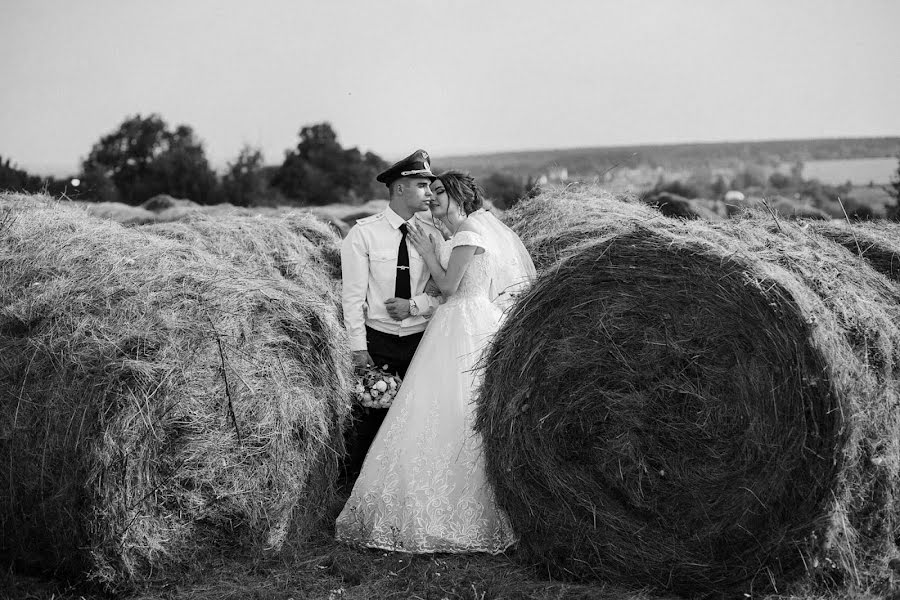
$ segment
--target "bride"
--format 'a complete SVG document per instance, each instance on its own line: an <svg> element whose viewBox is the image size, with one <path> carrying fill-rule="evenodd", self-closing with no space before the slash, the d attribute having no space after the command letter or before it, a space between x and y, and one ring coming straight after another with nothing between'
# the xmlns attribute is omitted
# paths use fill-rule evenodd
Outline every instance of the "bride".
<svg viewBox="0 0 900 600"><path fill-rule="evenodd" d="M503 311L516 293L535 276L533 263L516 235L482 207L483 192L472 177L457 171L447 171L432 183L432 214L452 235L445 241L433 239L420 230L411 229L407 237L426 264L446 300L434 313L399 391L369 451L350 496L336 522L336 539L361 546L414 553L445 552L503 552L516 541L505 513L499 508L486 478L479 437L472 428L474 414L473 395L478 383L476 362L502 321Z"/></svg>

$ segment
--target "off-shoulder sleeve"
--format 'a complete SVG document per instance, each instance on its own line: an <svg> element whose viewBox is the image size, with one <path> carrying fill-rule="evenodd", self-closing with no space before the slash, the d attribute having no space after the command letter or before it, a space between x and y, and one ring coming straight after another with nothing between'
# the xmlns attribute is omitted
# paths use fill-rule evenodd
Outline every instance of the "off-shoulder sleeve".
<svg viewBox="0 0 900 600"><path fill-rule="evenodd" d="M480 234L472 231L460 231L454 235L450 241L450 247L454 248L458 246L475 246L484 249L485 247L485 242Z"/></svg>

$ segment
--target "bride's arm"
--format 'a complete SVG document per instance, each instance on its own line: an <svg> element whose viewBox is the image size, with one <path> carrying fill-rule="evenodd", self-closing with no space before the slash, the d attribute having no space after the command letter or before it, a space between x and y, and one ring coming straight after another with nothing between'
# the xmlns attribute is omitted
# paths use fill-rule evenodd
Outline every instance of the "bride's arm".
<svg viewBox="0 0 900 600"><path fill-rule="evenodd" d="M464 245L456 247L452 250L446 271L441 267L440 263L435 260L433 265L429 263L429 269L435 282L446 299L456 293L460 282L463 276L478 248L477 246Z"/></svg>
<svg viewBox="0 0 900 600"><path fill-rule="evenodd" d="M409 236L411 242L422 257L431 274L432 278L445 298L452 296L457 290L460 282L468 266L479 247L468 245L457 246L452 249L447 269L443 269L438 258L436 249L432 241L420 230L411 229Z"/></svg>

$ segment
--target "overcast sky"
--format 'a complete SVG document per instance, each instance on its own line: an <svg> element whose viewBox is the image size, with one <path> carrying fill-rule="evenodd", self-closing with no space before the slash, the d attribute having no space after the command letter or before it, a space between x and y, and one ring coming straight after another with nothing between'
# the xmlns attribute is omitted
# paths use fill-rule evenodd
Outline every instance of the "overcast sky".
<svg viewBox="0 0 900 600"><path fill-rule="evenodd" d="M243 143L261 147L269 163L280 163L303 125L330 120L342 143L395 159L421 146L435 156L505 150L709 141L900 135L900 0L619 0L480 0L314 0L0 0L0 155L34 171L74 169L101 135L114 131L127 115L158 113L171 125L192 125L217 168L236 156Z"/></svg>

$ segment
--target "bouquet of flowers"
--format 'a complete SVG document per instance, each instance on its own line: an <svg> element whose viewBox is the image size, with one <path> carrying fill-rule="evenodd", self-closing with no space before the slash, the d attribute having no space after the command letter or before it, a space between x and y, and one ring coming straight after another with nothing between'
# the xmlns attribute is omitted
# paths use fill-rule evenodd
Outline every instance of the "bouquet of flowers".
<svg viewBox="0 0 900 600"><path fill-rule="evenodd" d="M400 386L401 381L399 376L387 372L387 364L381 368L371 367L357 375L357 381L354 391L354 400L366 408L389 408Z"/></svg>

